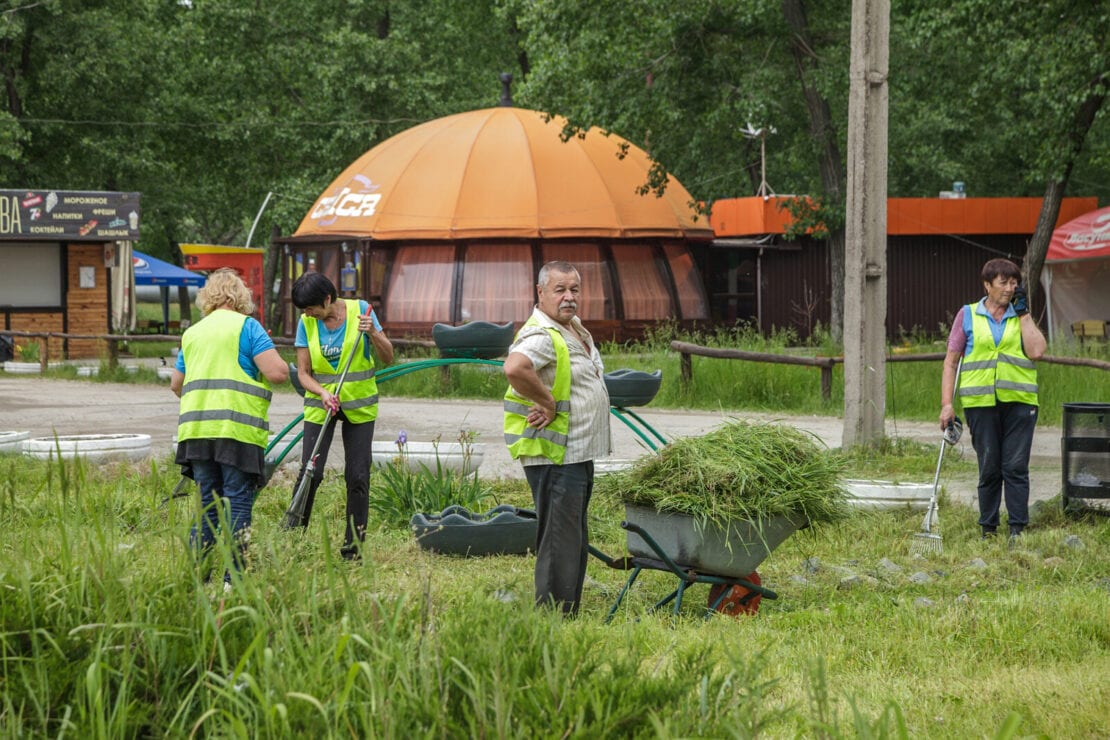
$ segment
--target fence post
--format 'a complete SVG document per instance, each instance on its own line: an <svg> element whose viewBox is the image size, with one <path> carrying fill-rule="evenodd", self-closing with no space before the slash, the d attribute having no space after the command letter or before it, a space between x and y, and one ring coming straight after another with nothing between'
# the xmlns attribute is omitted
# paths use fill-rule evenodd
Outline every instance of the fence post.
<svg viewBox="0 0 1110 740"><path fill-rule="evenodd" d="M829 361L821 366L821 394L824 402L829 402L831 399L832 377L833 361Z"/></svg>
<svg viewBox="0 0 1110 740"><path fill-rule="evenodd" d="M683 351L680 355L681 380L683 385L688 384L692 379L692 355Z"/></svg>
<svg viewBox="0 0 1110 740"><path fill-rule="evenodd" d="M108 353L108 369L114 372L118 367L119 348L117 339L109 337L107 340Z"/></svg>

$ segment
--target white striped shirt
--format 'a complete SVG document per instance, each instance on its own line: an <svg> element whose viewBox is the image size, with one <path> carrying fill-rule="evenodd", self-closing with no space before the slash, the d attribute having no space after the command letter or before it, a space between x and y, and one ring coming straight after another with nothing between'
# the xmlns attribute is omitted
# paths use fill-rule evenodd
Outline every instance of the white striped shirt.
<svg viewBox="0 0 1110 740"><path fill-rule="evenodd" d="M570 361L571 383L568 440L563 464L574 464L608 456L611 452L609 397L603 378L604 365L592 337L576 316L571 320L577 332L556 322L536 306L532 317L541 325L522 328L508 352L518 352L528 357L542 382L550 389L554 383L556 360L553 342L545 327L557 328L566 342ZM550 460L541 456L520 456L522 465L552 464ZM578 334L586 339L585 347Z"/></svg>

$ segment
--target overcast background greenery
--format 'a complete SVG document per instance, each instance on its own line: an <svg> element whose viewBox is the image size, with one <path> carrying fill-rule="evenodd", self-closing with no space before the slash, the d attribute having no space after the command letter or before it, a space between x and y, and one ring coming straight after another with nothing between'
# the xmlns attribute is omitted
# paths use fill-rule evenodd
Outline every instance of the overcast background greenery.
<svg viewBox="0 0 1110 740"><path fill-rule="evenodd" d="M315 198L353 158L398 132L428 119L498 104L500 72L513 72L515 105L566 115L574 125L606 127L645 148L699 200L751 195L759 185L759 143L739 133L747 123L775 128L767 141L767 179L778 194L820 194L834 191L845 166L823 180L821 157L846 151L850 4L841 0L684 0L267 0L0 0L0 188L106 189L142 192L142 250L178 262L177 242L242 244L268 191L275 194L254 236L254 246L266 243L273 228L291 234ZM890 46L890 196L933 196L962 179L971 196L1039 196L1073 159L1065 193L1110 199L1110 140L1104 111L1098 111L1074 158L1076 108L1094 96L1101 107L1110 64L1105 31L1110 25L1108 5L1077 0L892 0ZM827 140L816 130L806 95L828 107Z"/></svg>

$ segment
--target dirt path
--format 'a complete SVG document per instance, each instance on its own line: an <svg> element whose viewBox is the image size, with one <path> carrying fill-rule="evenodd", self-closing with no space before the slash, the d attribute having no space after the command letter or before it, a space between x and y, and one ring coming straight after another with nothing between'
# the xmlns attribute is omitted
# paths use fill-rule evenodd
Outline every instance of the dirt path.
<svg viewBox="0 0 1110 740"><path fill-rule="evenodd" d="M166 386L102 383L78 380L43 379L34 375L11 375L0 373L0 431L29 431L32 437L50 437L54 435L140 433L151 435L154 454L169 457L176 431L178 400ZM394 398L384 397L375 433L376 441L392 442L403 429L411 441L455 441L461 432L475 433L484 450L482 477L522 478L520 466L510 458L502 442L500 404L487 402ZM790 416L743 412L732 413L645 408L635 412L662 435L671 438L704 434L730 418L780 421L811 432L833 448L840 447L844 422L838 417ZM1060 493L1060 427L1038 427L1034 441L1032 466L1033 500L1048 499ZM301 414L301 398L292 392L276 392L271 408L271 429L277 431ZM930 444L939 444L938 429L931 423L886 420L888 436L908 437ZM613 418L614 459L630 459L645 453L646 447L629 428ZM967 479L942 481L954 499L975 503L975 481L971 475ZM962 455L973 456L969 438L965 433ZM343 459L337 448L330 456L329 465Z"/></svg>

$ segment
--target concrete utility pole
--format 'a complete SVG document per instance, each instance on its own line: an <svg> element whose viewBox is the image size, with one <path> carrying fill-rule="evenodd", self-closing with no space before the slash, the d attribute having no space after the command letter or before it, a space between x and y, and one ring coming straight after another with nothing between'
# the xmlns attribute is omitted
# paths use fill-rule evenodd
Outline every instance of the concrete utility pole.
<svg viewBox="0 0 1110 740"><path fill-rule="evenodd" d="M877 443L885 436L885 365L887 280L886 276L889 28L889 0L852 0L846 223L844 324L845 396L843 446Z"/></svg>

